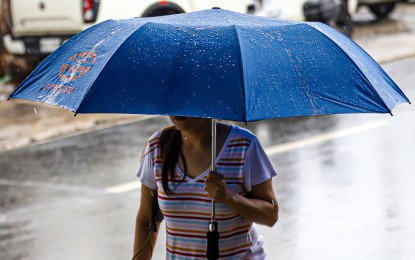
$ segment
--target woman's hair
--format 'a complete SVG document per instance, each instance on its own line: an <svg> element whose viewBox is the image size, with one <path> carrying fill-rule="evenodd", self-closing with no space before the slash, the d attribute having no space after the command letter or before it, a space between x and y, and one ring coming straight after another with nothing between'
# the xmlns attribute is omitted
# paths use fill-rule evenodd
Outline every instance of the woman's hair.
<svg viewBox="0 0 415 260"><path fill-rule="evenodd" d="M187 166L181 148L182 143L181 138L181 132L174 127L175 126L171 126L164 129L163 130L160 137L161 158L162 164L162 186L167 195L172 195L173 193L168 185L169 180L174 180L175 170L177 164L180 156L183 163L185 176L187 171Z"/></svg>

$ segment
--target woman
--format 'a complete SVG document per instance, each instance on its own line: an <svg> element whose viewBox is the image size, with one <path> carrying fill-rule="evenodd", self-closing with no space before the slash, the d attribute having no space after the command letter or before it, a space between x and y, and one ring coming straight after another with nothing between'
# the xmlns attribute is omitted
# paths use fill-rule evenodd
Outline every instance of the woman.
<svg viewBox="0 0 415 260"><path fill-rule="evenodd" d="M211 119L183 117L170 117L173 126L157 132L151 137L145 149L138 174L142 182L140 207L137 215L134 245L134 253L144 244L149 232L153 194L158 192L158 201L166 223L166 251L167 259L206 259L206 235L211 212L211 198L216 202L216 218L220 235L219 243L220 259L265 259L265 253L262 247L263 242L252 222L273 227L278 218L278 205L273 191L271 178L276 174L256 137L248 131L236 126L219 123L217 127L217 172L210 172L211 156ZM151 240L135 259L150 259L157 237L156 232Z"/></svg>

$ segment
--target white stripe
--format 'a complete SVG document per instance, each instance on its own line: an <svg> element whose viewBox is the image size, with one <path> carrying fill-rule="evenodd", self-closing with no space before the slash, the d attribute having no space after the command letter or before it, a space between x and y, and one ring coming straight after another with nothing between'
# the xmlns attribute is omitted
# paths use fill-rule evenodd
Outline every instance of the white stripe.
<svg viewBox="0 0 415 260"><path fill-rule="evenodd" d="M70 185L51 183L35 181L17 181L2 179L0 179L0 185L21 187L40 188L58 190L70 192L68 191L90 192L97 192L102 193L102 189L97 188L93 187L80 186Z"/></svg>
<svg viewBox="0 0 415 260"><path fill-rule="evenodd" d="M322 134L300 140L268 147L264 149L268 156L269 156L286 152L293 150L302 148L316 144L339 138L356 134L364 132L378 128L383 127L388 125L388 120L377 120L354 127L344 129L327 133ZM104 190L108 193L118 194L138 189L141 187L140 183L138 181L119 185L107 188Z"/></svg>
<svg viewBox="0 0 415 260"><path fill-rule="evenodd" d="M134 190L139 190L141 187L141 183L138 181L133 181L135 182L131 182L115 186L109 187L104 190L106 193L117 194L128 192Z"/></svg>
<svg viewBox="0 0 415 260"><path fill-rule="evenodd" d="M300 140L274 146L264 149L268 156L278 154L289 151L306 147L312 145L343 137L367 131L388 125L388 120L376 120L378 121L373 121L359 126L353 127L331 132L318 135Z"/></svg>

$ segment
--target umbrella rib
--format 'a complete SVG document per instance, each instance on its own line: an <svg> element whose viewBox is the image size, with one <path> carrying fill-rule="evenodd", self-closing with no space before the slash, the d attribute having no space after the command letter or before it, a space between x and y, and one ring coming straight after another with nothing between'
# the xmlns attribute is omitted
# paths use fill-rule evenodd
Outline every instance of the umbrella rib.
<svg viewBox="0 0 415 260"><path fill-rule="evenodd" d="M229 23L233 25L232 26L235 32L236 36L236 40L238 47L239 59L238 59L240 71L240 75L242 88L241 87L242 93L244 106L244 110L243 112L245 120L245 124L246 123L248 122L247 113L247 107L246 88L244 73L242 58L241 44L240 43L238 29L235 24L230 23L228 19L224 16L221 13L220 15L221 17Z"/></svg>
<svg viewBox="0 0 415 260"><path fill-rule="evenodd" d="M313 114L318 114L319 110L316 106L316 101L314 93L310 92L310 87L308 83L304 78L302 75L301 71L303 71L303 69L301 69L301 63L291 50L287 45L281 33L282 32L277 31L276 34L277 34L277 38L280 44L283 46L286 53L290 59L290 63L294 64L293 69L295 71L299 85L303 90L304 94L302 96L304 103L308 102L310 104L310 108L313 110ZM296 24L292 25L288 25L291 26L295 26L300 25L302 24Z"/></svg>
<svg viewBox="0 0 415 260"><path fill-rule="evenodd" d="M335 45L340 51L344 53L349 60L354 64L355 64L358 69L362 74L363 75L366 75L362 70L355 60L351 59L349 55L345 51L343 48L339 48L340 44L330 37L325 33L317 26L315 27L310 24L313 24L318 25L318 23L306 23L306 24L314 29L325 37L331 41L335 43ZM392 115L392 111L391 110L387 105L376 89L367 77L365 76L365 79L372 90L374 90L375 94L380 100L384 105L391 115ZM353 42L353 43L371 58L372 57L358 45L357 44ZM403 94L403 95L409 102L409 99ZM400 90L398 86L397 88ZM393 83L396 85L394 82Z"/></svg>
<svg viewBox="0 0 415 260"><path fill-rule="evenodd" d="M247 105L246 90L246 86L245 81L243 64L242 60L243 58L239 36L238 29L235 24L234 26L233 24L233 28L235 32L236 36L237 43L238 47L239 59L238 59L240 71L240 75L242 88L241 87L242 92L244 107L244 109L243 114L244 112L245 123L249 122L248 121L247 114L247 109L248 103Z"/></svg>
<svg viewBox="0 0 415 260"><path fill-rule="evenodd" d="M364 108L356 106L351 105L344 102L340 102L334 99L332 99L326 96L318 95L320 94L314 94L320 98L328 101L341 106L344 107L355 110L355 111L367 113L375 113L378 111L374 110L365 110ZM384 112L388 112L390 111L386 111Z"/></svg>
<svg viewBox="0 0 415 260"><path fill-rule="evenodd" d="M106 59L105 64L102 68L101 71L103 71L114 54L115 53L118 51L120 46L125 43L125 40L129 38L132 34L136 32L142 28L150 22L145 22L138 28L134 28L130 33L125 36L123 41L120 41L120 42L117 47L118 48L113 48L113 49L108 56L107 61ZM94 84L101 74L99 72L98 74L93 81L92 80L87 90L81 100L76 110L74 111L76 115L81 107L83 105L88 102L89 98L88 99L87 94L90 98L92 95L90 90Z"/></svg>

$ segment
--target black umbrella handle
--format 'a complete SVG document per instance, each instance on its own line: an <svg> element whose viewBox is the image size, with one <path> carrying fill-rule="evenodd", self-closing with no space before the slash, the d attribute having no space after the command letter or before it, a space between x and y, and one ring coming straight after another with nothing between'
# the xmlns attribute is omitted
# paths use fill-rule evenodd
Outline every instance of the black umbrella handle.
<svg viewBox="0 0 415 260"><path fill-rule="evenodd" d="M207 259L211 260L215 260L219 258L219 238L218 227L217 222L209 222L209 229L207 233L207 251L206 255Z"/></svg>

